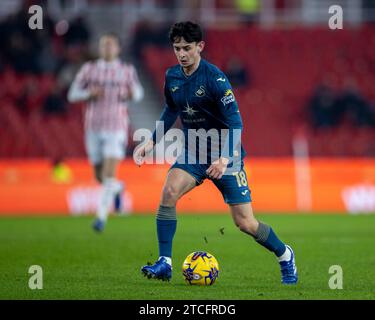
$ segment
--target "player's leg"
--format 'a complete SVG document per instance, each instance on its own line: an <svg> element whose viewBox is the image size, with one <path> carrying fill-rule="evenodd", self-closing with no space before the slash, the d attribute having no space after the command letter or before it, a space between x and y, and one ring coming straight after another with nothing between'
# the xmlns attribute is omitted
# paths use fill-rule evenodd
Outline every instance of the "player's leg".
<svg viewBox="0 0 375 320"><path fill-rule="evenodd" d="M122 213L122 194L124 190L124 186L123 182L120 182L122 187L119 191L120 192L116 193L114 200L114 209L116 213ZM101 162L99 163L94 165L94 176L98 183L102 184L103 182L103 162Z"/></svg>
<svg viewBox="0 0 375 320"><path fill-rule="evenodd" d="M116 214L125 214L124 207L124 201L123 196L125 188L125 182L123 181L118 180L120 184L120 186L119 191L115 194L114 203L114 210ZM119 139L120 148L119 148L117 153L117 157L122 160L126 156L126 152L128 141L128 135L127 131L124 131L124 132L120 134Z"/></svg>
<svg viewBox="0 0 375 320"><path fill-rule="evenodd" d="M125 214L123 206L124 204L123 194L125 189L125 182L123 181L117 180L119 183L120 187L115 195L114 200L114 212L117 214ZM120 134L119 140L120 148L118 149L117 156L119 159L123 159L125 157L126 153L127 143L128 141L127 132L124 132Z"/></svg>
<svg viewBox="0 0 375 320"><path fill-rule="evenodd" d="M124 155L124 135L121 133L101 133L102 141L102 151L103 155L102 168L102 186L99 201L97 212L97 219L93 226L95 230L102 231L107 220L111 207L116 195L121 192L123 187L121 182L116 177L117 169L119 161L123 159Z"/></svg>
<svg viewBox="0 0 375 320"><path fill-rule="evenodd" d="M101 184L103 180L102 175L103 168L103 164L101 161L100 163L94 164L93 168L94 170L94 174L96 181L100 184Z"/></svg>
<svg viewBox="0 0 375 320"><path fill-rule="evenodd" d="M122 195L124 191L124 183L119 181L121 188L119 188L119 191L115 194L114 203L114 208L115 212L119 214L122 213L122 206L123 202ZM103 170L104 166L103 163L100 163L96 165L95 164L94 169L95 177L97 181L101 184L103 183ZM106 167L111 166L110 162ZM111 161L111 158L107 160ZM113 159L116 160L117 162L117 159Z"/></svg>
<svg viewBox="0 0 375 320"><path fill-rule="evenodd" d="M118 193L116 193L114 201L114 209L117 214L123 213L122 207L123 203L122 195L124 190L124 184L123 182L119 182L121 183L121 187ZM95 164L94 167L94 174L95 178L99 184L102 184L103 180L103 164L102 162L98 164Z"/></svg>
<svg viewBox="0 0 375 320"><path fill-rule="evenodd" d="M282 257L283 254L286 253L286 247L284 243L279 239L271 227L264 223L257 220L254 216L252 208L251 203L243 203L239 204L229 204L230 209L234 222L239 229L243 232L251 236L260 244L266 248L271 251L278 257Z"/></svg>
<svg viewBox="0 0 375 320"><path fill-rule="evenodd" d="M101 137L99 132L91 131L87 131L85 134L85 145L89 160L93 167L96 180L101 184L101 190L100 199L103 193L102 176L103 158L102 147L101 149L102 144ZM93 225L94 230L98 231L102 231L104 227L105 222L100 219L97 210L97 217Z"/></svg>
<svg viewBox="0 0 375 320"><path fill-rule="evenodd" d="M225 202L229 205L233 219L237 227L243 232L251 236L260 244L275 254L279 261L281 266L283 277L283 283L295 283L297 280L297 276L294 261L294 254L290 247L285 245L277 236L272 228L266 224L257 220L254 216L251 204L251 193L248 187L247 176L242 163L238 171L223 175L221 179L213 181L223 195ZM287 267L283 266L287 263Z"/></svg>
<svg viewBox="0 0 375 320"><path fill-rule="evenodd" d="M177 224L176 211L176 205L178 200L185 194L194 188L197 184L197 180L188 172L180 168L174 168L172 167L168 173L162 192L160 203L156 217L157 234L159 247L159 260L153 265L142 267L141 271L146 276L164 280L168 280L171 278L172 252L172 244L176 229Z"/></svg>
<svg viewBox="0 0 375 320"><path fill-rule="evenodd" d="M265 247L269 250L273 252L277 257L281 257L286 251L286 247L284 243L278 238L271 227L263 223L258 221L254 216L252 208L251 203L242 203L238 204L231 204L229 205L234 222L241 231L250 235L260 244Z"/></svg>
<svg viewBox="0 0 375 320"><path fill-rule="evenodd" d="M280 264L282 277L282 283L289 284L297 283L298 279L297 270L295 263L294 253L290 246L284 244L278 237L272 228L268 225L257 220L254 216L251 203L244 203L240 204L231 204L229 205L233 219L237 227L243 232L248 234L254 238L256 242L263 246L275 254Z"/></svg>
<svg viewBox="0 0 375 320"><path fill-rule="evenodd" d="M103 178L103 189L105 194L104 198L107 200L103 201L107 204L105 205L107 213L114 200L115 195L122 190L122 183L116 179L116 175L119 159L115 158L105 158L103 162L102 176Z"/></svg>
<svg viewBox="0 0 375 320"><path fill-rule="evenodd" d="M196 186L196 180L187 172L179 168L173 168L168 173L164 186L163 186L160 204L156 217L157 230L159 245L159 256L171 259L172 253L172 243L176 228L177 221L176 216L176 205L178 200L185 194Z"/></svg>
<svg viewBox="0 0 375 320"><path fill-rule="evenodd" d="M87 131L86 133L85 131L85 145L87 156L88 154L89 161L93 168L94 174L94 176L98 183L102 183L102 163L103 159L101 149L101 145L100 136L98 132L91 131Z"/></svg>

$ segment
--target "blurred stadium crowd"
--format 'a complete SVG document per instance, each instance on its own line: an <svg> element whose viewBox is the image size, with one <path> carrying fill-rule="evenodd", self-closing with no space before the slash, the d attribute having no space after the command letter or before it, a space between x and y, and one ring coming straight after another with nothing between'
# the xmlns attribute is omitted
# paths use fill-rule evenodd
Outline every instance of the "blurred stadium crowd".
<svg viewBox="0 0 375 320"><path fill-rule="evenodd" d="M244 142L250 156L289 156L293 153L292 142L296 133L303 134L308 141L311 156L375 156L375 92L372 87L375 82L375 25L370 21L360 21L341 30L330 30L326 22L316 25L287 24L283 21L277 21L270 27L262 26L260 15L263 9L260 1L210 1L211 7L201 9L199 1L107 1L106 5L131 5L138 8L141 13L131 24L125 48L127 57L138 62L152 86L159 90L160 98L149 107L160 109L162 102L162 88L166 68L175 64L175 59L167 41L167 31L170 24L181 16L179 8L189 9L183 18L199 18L206 27L206 57L225 71L233 84L245 123ZM88 6L103 5L103 1L82 1L86 6L69 19L57 19L44 10L43 29L35 31L29 28L27 22L30 16L28 9L32 3L47 7L46 1L23 1L17 11L2 16L0 23L0 40L1 44L0 61L0 157L14 158L23 157L85 157L85 152L82 139L82 106L71 107L66 101L66 93L77 71L84 61L96 57L93 43L98 33L87 20L86 11ZM286 11L288 3L293 9L299 1L272 1L275 10ZM169 19L151 19L150 14L160 6ZM67 6L80 1L56 1ZM221 21L213 13L225 12ZM117 32L122 36L122 30L112 30Z"/></svg>

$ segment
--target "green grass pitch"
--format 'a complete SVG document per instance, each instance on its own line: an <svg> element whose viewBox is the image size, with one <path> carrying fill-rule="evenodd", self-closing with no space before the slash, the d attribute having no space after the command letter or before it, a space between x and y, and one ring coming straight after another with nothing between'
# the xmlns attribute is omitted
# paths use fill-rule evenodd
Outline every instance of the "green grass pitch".
<svg viewBox="0 0 375 320"><path fill-rule="evenodd" d="M148 261L153 262L157 257L157 247L154 215L137 215L126 217L111 217L104 234L95 234L91 229L92 217L10 218L0 218L0 299L375 299L375 215L359 216L337 215L257 215L259 219L271 225L280 237L287 243L292 245L295 251L300 280L297 286L281 286L279 266L274 256L249 237L236 229L229 215L180 215L174 243L173 276L171 283L143 278L139 268ZM220 276L212 287L198 287L186 285L182 277L181 266L186 255L197 250L205 250L215 255L220 264ZM40 265L43 270L43 290L31 290L28 286L28 268L32 265ZM343 290L331 290L327 284L331 275L328 271L331 265L340 265L343 270Z"/></svg>

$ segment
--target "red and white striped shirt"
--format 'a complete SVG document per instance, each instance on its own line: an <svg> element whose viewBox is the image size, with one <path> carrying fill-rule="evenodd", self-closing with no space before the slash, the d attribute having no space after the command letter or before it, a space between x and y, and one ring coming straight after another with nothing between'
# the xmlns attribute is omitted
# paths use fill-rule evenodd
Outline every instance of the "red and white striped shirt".
<svg viewBox="0 0 375 320"><path fill-rule="evenodd" d="M135 69L133 65L122 63L119 59L109 62L99 58L98 60L86 63L82 66L75 79L70 90L68 97L71 102L79 101L83 97L88 98L90 91L94 88L101 88L104 92L103 96L95 100L88 101L85 113L85 130L113 132L123 131L127 132L128 128L128 107L123 98L128 96L131 91L133 95L133 100L140 100L143 96L143 89L140 83Z"/></svg>

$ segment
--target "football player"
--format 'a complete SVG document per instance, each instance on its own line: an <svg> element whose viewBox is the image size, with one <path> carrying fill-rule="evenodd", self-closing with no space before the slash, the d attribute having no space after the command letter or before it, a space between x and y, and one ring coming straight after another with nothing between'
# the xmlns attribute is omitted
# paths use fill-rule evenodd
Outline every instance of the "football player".
<svg viewBox="0 0 375 320"><path fill-rule="evenodd" d="M159 246L159 258L155 264L142 267L141 272L150 278L169 280L172 274L172 243L177 224L176 213L176 204L180 198L207 179L211 180L222 194L224 200L228 205L235 224L243 232L254 238L256 242L275 254L281 268L281 281L285 284L296 284L298 279L293 249L281 241L270 226L257 220L254 216L251 204L251 193L249 189L243 161L245 152L240 141L240 137L243 124L237 103L231 86L225 74L218 68L200 57L205 45L200 26L189 21L173 24L168 35L179 64L166 71L164 92L166 104L160 120L164 125L164 131L158 135L159 128L156 129L152 139L136 148L134 158L139 166L143 163L146 155L152 150L160 137L168 131L180 116L184 133L184 151L170 169L163 188L160 204L156 217L156 223ZM198 139L199 146L194 145ZM203 157L208 161L202 161Z"/></svg>

